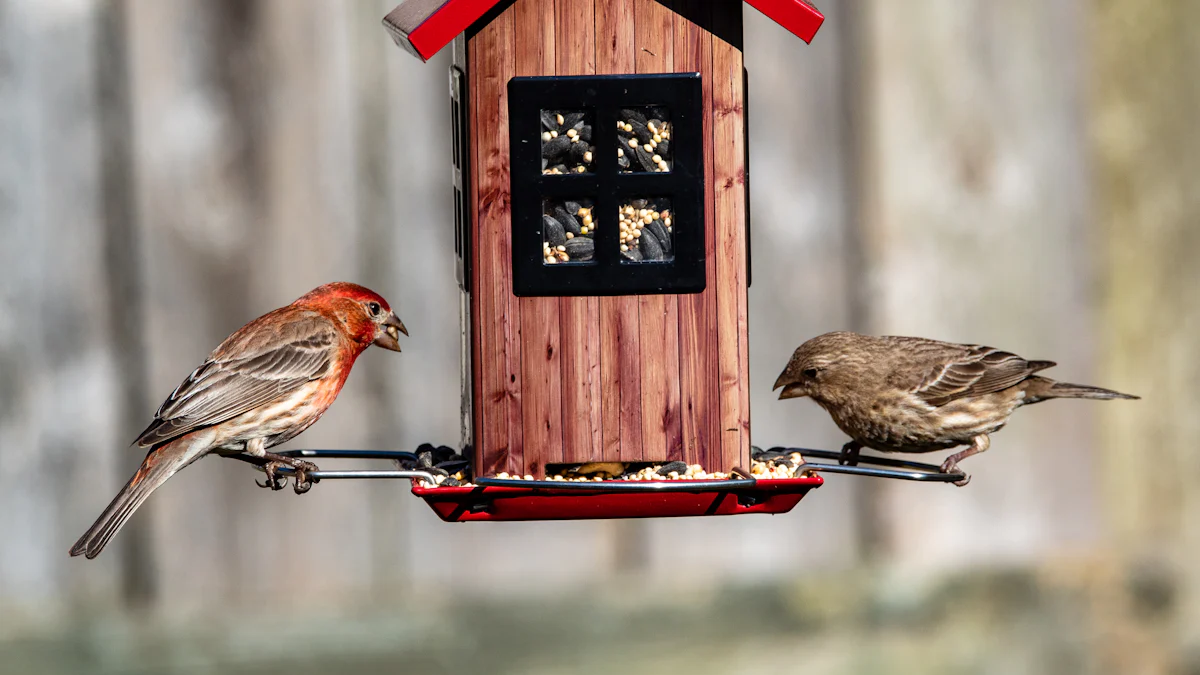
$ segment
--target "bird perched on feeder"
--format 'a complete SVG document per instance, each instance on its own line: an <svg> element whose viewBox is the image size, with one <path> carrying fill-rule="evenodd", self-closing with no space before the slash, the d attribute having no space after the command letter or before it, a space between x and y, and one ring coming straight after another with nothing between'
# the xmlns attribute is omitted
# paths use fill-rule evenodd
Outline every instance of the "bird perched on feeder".
<svg viewBox="0 0 1200 675"><path fill-rule="evenodd" d="M297 436L320 418L337 397L359 355L371 344L399 352L399 333L409 334L382 296L357 284L338 282L320 286L286 306L255 319L231 335L169 395L134 445L150 449L141 466L92 526L70 550L70 554L95 558L150 494L176 472L209 453L227 455L246 454L262 462L267 479L258 485L280 491L287 483L276 471L285 466L293 468L296 494L306 493L313 483L307 474L317 469L314 464L266 451Z"/></svg>
<svg viewBox="0 0 1200 675"><path fill-rule="evenodd" d="M989 435L1003 428L1017 407L1054 398L1129 399L1140 398L1103 388L1059 382L1034 374L1057 364L1050 361L1028 361L1012 353L985 346L950 343L921 338L889 336L877 337L847 332L832 332L811 339L798 347L772 389L782 389L779 399L810 397L829 413L838 427L853 439L842 448L842 463L854 463L862 447L888 452L924 453L966 445L970 447L947 458L940 467L943 473L957 472L959 461L989 449ZM966 476L955 484L964 486L971 477Z"/></svg>

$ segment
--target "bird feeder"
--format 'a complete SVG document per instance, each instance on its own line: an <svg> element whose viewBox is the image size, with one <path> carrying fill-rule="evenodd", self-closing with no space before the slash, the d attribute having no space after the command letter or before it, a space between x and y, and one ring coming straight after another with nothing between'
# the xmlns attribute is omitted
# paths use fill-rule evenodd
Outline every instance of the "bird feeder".
<svg viewBox="0 0 1200 675"><path fill-rule="evenodd" d="M453 42L450 72L457 269L461 293L463 448L471 448L471 486L435 486L435 476L418 471L322 472L315 477L414 477L414 490L445 520L519 520L782 513L821 483L820 470L944 481L933 466L900 462L881 468L802 462L789 477L757 477L752 473L747 304L750 275L745 73L742 55L742 2L734 0L406 0L383 20L396 43L424 61ZM683 462L691 480L548 481L566 467L585 465L654 466ZM824 22L821 13L803 0L747 0L806 43ZM354 457L405 460L406 453L356 453Z"/></svg>

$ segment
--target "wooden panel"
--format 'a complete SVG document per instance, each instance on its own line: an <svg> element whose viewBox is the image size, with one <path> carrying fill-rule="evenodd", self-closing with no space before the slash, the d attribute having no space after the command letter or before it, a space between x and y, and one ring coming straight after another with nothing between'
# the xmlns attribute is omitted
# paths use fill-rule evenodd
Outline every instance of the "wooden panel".
<svg viewBox="0 0 1200 675"><path fill-rule="evenodd" d="M476 276L479 312L473 317L476 338L481 346L482 428L475 433L485 455L479 471L486 476L502 471L524 474L521 396L522 378L520 339L521 317L519 304L512 292L511 261L511 214L509 174L508 117L505 92L508 80L515 74L515 8L509 7L471 39L469 47L472 128L476 133L472 170L472 182Z"/></svg>
<svg viewBox="0 0 1200 675"><path fill-rule="evenodd" d="M724 467L748 463L749 445L749 388L745 270L745 216L742 53L721 39L713 38L713 90L714 186L717 259L716 269L719 397L720 401L720 462Z"/></svg>
<svg viewBox="0 0 1200 675"><path fill-rule="evenodd" d="M544 464L563 462L563 421L559 307L557 298L529 297L517 299L520 309L522 331L521 342L523 380L522 399L524 435L522 475L544 476ZM516 35L523 36L516 43L515 74L519 76L545 75L555 73L555 43L554 0L520 0L513 5ZM507 96L502 104L507 106Z"/></svg>
<svg viewBox="0 0 1200 675"><path fill-rule="evenodd" d="M678 305L677 295L639 295L639 320L641 356L643 435L642 458L650 460L682 459L682 435L680 411ZM669 8L654 0L634 0L636 72L640 74L673 72L674 14Z"/></svg>
<svg viewBox="0 0 1200 675"><path fill-rule="evenodd" d="M562 398L564 461L578 462L603 458L602 427L600 319L600 303L598 298L574 297L559 299L563 353ZM595 9L594 0L557 0L554 11L556 36L555 65L557 75L590 75L596 72Z"/></svg>
<svg viewBox="0 0 1200 675"><path fill-rule="evenodd" d="M604 459L637 459L641 457L642 436L639 304L637 297L600 297L601 327L602 435ZM595 10L596 70L598 74L634 73L635 57L634 0L610 0L599 4Z"/></svg>
<svg viewBox="0 0 1200 675"><path fill-rule="evenodd" d="M674 64L677 71L701 73L703 88L703 108L705 176L704 218L705 222L706 290L700 294L678 296L681 409L683 460L690 464L698 463L710 470L727 470L733 467L721 465L718 442L719 410L717 406L717 342L715 332L716 300L714 203L713 199L712 88L712 37L696 23L711 15L711 6L703 0L677 0L676 5L683 13L674 17Z"/></svg>

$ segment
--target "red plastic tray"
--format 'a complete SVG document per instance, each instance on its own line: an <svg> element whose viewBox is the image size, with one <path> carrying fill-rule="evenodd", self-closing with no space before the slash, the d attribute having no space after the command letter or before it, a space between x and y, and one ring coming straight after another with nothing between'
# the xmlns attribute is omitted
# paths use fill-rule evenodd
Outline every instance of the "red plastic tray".
<svg viewBox="0 0 1200 675"><path fill-rule="evenodd" d="M822 477L814 475L808 477L757 480L751 487L706 489L704 480L688 481L696 490L665 492L623 492L604 489L605 483L596 483L596 490L493 486L457 487L425 487L414 481L412 492L426 501L439 517L446 522L557 520L674 517L763 513L772 514L788 512L812 489L823 484ZM636 481L609 481L608 483L644 483Z"/></svg>

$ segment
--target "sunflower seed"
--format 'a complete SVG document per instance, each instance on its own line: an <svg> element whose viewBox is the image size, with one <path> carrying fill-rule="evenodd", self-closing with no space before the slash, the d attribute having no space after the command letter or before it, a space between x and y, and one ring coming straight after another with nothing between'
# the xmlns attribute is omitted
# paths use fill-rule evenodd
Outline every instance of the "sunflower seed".
<svg viewBox="0 0 1200 675"><path fill-rule="evenodd" d="M620 110L620 118L626 120L632 123L635 122L639 123L644 126L647 122L647 118L641 113L635 110L629 109L624 109Z"/></svg>
<svg viewBox="0 0 1200 675"><path fill-rule="evenodd" d="M682 474L688 471L688 465L681 461L674 461L655 468L655 472L662 476L666 476L673 471Z"/></svg>
<svg viewBox="0 0 1200 675"><path fill-rule="evenodd" d="M653 172L657 170L657 165L652 160L652 155L640 147L634 149L636 157L643 170L649 172Z"/></svg>
<svg viewBox="0 0 1200 675"><path fill-rule="evenodd" d="M562 206L556 206L554 209L554 216L566 231L570 232L575 235L581 234L581 227L577 219Z"/></svg>
<svg viewBox="0 0 1200 675"><path fill-rule="evenodd" d="M571 144L571 139L563 135L561 135L543 143L542 150L542 157L549 160L556 160L568 149Z"/></svg>
<svg viewBox="0 0 1200 675"><path fill-rule="evenodd" d="M554 218L548 215L543 215L543 240L553 246L558 246L566 243L565 231L562 225Z"/></svg>
<svg viewBox="0 0 1200 675"><path fill-rule="evenodd" d="M633 133L641 144L649 144L653 137L653 134L648 129L645 123L634 121L632 121Z"/></svg>
<svg viewBox="0 0 1200 675"><path fill-rule="evenodd" d="M663 249L656 236L643 236L639 238L641 251L642 255L645 260L655 261L659 261L663 259Z"/></svg>
<svg viewBox="0 0 1200 675"><path fill-rule="evenodd" d="M594 241L588 237L577 237L566 242L566 251L572 261L583 261L590 260L594 257L595 245Z"/></svg>
<svg viewBox="0 0 1200 675"><path fill-rule="evenodd" d="M651 232L661 246L664 255L670 255L673 248L670 234L667 231L661 220L655 220L643 228Z"/></svg>

